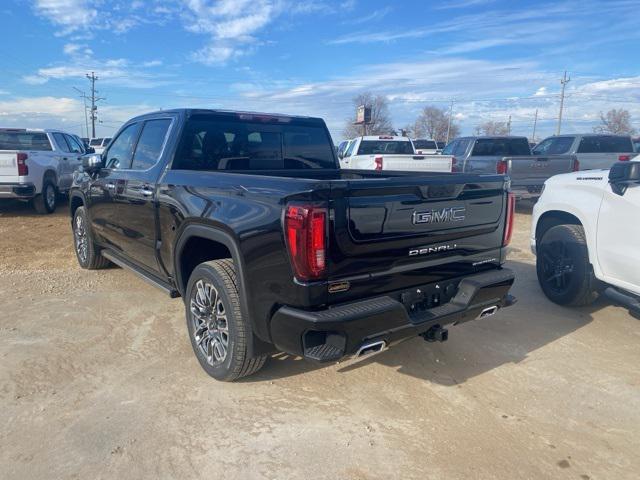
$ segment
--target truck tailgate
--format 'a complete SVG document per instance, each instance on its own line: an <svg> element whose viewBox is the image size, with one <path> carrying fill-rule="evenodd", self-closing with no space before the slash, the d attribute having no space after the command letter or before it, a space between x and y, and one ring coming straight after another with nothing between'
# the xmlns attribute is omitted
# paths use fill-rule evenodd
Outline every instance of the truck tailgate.
<svg viewBox="0 0 640 480"><path fill-rule="evenodd" d="M377 181L366 179L351 181L339 191L332 191L332 210L335 216L333 245L330 249L330 281L348 280L351 284L350 295L357 297L404 287L477 272L479 265L498 264L503 239L506 204L505 180L503 176L451 174L434 176L394 177ZM331 299L345 300L345 295L332 295Z"/></svg>
<svg viewBox="0 0 640 480"><path fill-rule="evenodd" d="M504 160L508 162L508 168L507 172L512 182L512 186L527 186L542 185L549 178L555 175L573 171L575 159L576 160L575 156L569 155L555 155L535 157L537 156L505 157Z"/></svg>
<svg viewBox="0 0 640 480"><path fill-rule="evenodd" d="M13 181L17 181L18 177L17 152L9 151L0 151L0 183L5 182Z"/></svg>
<svg viewBox="0 0 640 480"><path fill-rule="evenodd" d="M399 171L444 172L451 172L452 168L452 157L439 155L381 155L382 159L382 170Z"/></svg>

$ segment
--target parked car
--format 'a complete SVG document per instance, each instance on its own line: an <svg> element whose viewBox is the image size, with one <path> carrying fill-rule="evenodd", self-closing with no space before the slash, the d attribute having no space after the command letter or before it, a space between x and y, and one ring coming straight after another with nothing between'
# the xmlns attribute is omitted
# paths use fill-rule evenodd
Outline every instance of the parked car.
<svg viewBox="0 0 640 480"><path fill-rule="evenodd" d="M640 153L640 137L636 138L634 138L633 141L634 151L638 153L639 151Z"/></svg>
<svg viewBox="0 0 640 480"><path fill-rule="evenodd" d="M580 170L603 169L609 169L616 161L627 161L634 156L634 147L630 136L626 135L594 134L575 134L571 135L560 135L547 138L538 144L533 151L534 155L548 156L557 155L575 155L579 162Z"/></svg>
<svg viewBox="0 0 640 480"><path fill-rule="evenodd" d="M575 171L579 168L576 157L571 155L533 156L530 150L529 143L526 137L508 136L495 136L475 137L458 137L444 148L443 155L451 155L455 156L454 170L467 173L495 173L504 174L510 176L512 192L520 199L534 199L540 196L544 182L553 175Z"/></svg>
<svg viewBox="0 0 640 480"><path fill-rule="evenodd" d="M536 265L539 283L546 296L555 303L574 306L591 304L602 293L615 303L623 305L636 315L640 315L640 250L637 246L640 241L640 223L636 221L640 207L640 161L616 162L609 170L599 170L556 176L546 182L544 193L533 209L531 247L537 256Z"/></svg>
<svg viewBox="0 0 640 480"><path fill-rule="evenodd" d="M59 130L6 129L0 129L0 199L16 199L32 201L35 209L40 213L52 213L56 208L58 194L67 192L71 186L74 171L81 165L81 158L85 153L85 149L75 136Z"/></svg>
<svg viewBox="0 0 640 480"><path fill-rule="evenodd" d="M513 272L502 267L513 226L513 199L508 193L508 182L503 175L462 175L404 172L341 171L327 127L319 118L207 110L167 110L137 117L125 123L103 155L85 156L83 173L77 176L70 199L74 245L80 267L90 269L105 267L110 261L128 268L173 296L183 296L189 336L196 356L204 370L216 379L229 381L254 373L263 366L267 355L277 350L323 362L375 353L418 334L430 341L447 340L447 325L489 316L514 302L508 292L514 280Z"/></svg>
<svg viewBox="0 0 640 480"><path fill-rule="evenodd" d="M106 137L102 138L95 138L91 139L90 144L91 147L94 148L95 153L99 154L103 153L103 152L108 145L110 143L111 139L110 137Z"/></svg>
<svg viewBox="0 0 640 480"><path fill-rule="evenodd" d="M413 143L415 151L418 154L431 155L436 154L441 152L441 148L435 140L429 139L414 139Z"/></svg>
<svg viewBox="0 0 640 480"><path fill-rule="evenodd" d="M442 172L452 172L452 157L439 155L416 155L412 141L407 137L382 135L384 136L365 136L352 139L340 159L341 168L348 169L381 171L385 170L406 171Z"/></svg>

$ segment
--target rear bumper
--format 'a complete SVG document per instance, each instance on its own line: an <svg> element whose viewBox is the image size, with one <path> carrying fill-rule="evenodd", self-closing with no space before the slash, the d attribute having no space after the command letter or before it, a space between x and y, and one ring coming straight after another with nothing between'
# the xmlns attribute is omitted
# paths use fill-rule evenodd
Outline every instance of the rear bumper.
<svg viewBox="0 0 640 480"><path fill-rule="evenodd" d="M383 341L388 345L396 344L403 340L420 335L436 325L442 326L461 323L475 319L488 307L496 306L500 308L512 305L516 301L508 293L514 281L514 273L507 269L500 269L465 277L459 280L455 295L448 302L436 307L427 309L411 309L399 300L405 294L415 292L400 292L333 307L319 311L307 311L285 306L279 308L272 317L271 326L272 341L279 350L319 361L332 361L357 352L362 345L375 341Z"/></svg>
<svg viewBox="0 0 640 480"><path fill-rule="evenodd" d="M16 199L29 199L34 197L36 192L35 186L31 183L0 183L0 197L5 199L9 198Z"/></svg>

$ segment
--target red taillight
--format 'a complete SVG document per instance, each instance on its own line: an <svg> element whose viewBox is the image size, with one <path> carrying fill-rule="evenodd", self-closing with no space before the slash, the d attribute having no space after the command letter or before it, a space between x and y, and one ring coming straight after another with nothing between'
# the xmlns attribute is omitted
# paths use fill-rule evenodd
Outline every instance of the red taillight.
<svg viewBox="0 0 640 480"><path fill-rule="evenodd" d="M326 270L326 226L327 212L325 208L309 205L289 205L286 209L284 223L288 249L296 278L302 281L315 280L323 276Z"/></svg>
<svg viewBox="0 0 640 480"><path fill-rule="evenodd" d="M458 170L457 159L454 155L451 160L451 172L457 172Z"/></svg>
<svg viewBox="0 0 640 480"><path fill-rule="evenodd" d="M576 158L574 158L572 167L572 171L574 171L575 172L580 170L580 163L578 159Z"/></svg>
<svg viewBox="0 0 640 480"><path fill-rule="evenodd" d="M508 169L508 162L505 160L501 160L497 162L496 166L496 170L497 174L506 174Z"/></svg>
<svg viewBox="0 0 640 480"><path fill-rule="evenodd" d="M509 245L511 241L513 231L515 211L515 197L513 193L509 192L507 200L507 207L505 225L504 235L503 240L503 246L505 247Z"/></svg>
<svg viewBox="0 0 640 480"><path fill-rule="evenodd" d="M28 167L26 163L28 156L26 153L18 153L17 155L17 159L18 175L20 176L24 176L28 175L29 172Z"/></svg>
<svg viewBox="0 0 640 480"><path fill-rule="evenodd" d="M379 156L380 157L375 157L374 161L375 163L375 170L378 171L382 171L383 169L383 157Z"/></svg>
<svg viewBox="0 0 640 480"><path fill-rule="evenodd" d="M630 161L631 157L630 155L619 155L618 161Z"/></svg>

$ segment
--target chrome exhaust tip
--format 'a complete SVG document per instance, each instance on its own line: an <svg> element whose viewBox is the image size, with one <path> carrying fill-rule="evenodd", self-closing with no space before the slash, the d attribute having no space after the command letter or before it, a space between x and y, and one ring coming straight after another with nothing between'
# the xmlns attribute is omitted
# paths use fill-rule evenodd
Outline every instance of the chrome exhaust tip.
<svg viewBox="0 0 640 480"><path fill-rule="evenodd" d="M363 344L358 350L355 356L357 358L372 354L381 353L386 347L386 341L376 341L369 343Z"/></svg>
<svg viewBox="0 0 640 480"><path fill-rule="evenodd" d="M495 305L490 307L489 307L482 310L480 314L477 318L479 319L488 317L493 315L496 314L499 308L499 307Z"/></svg>

